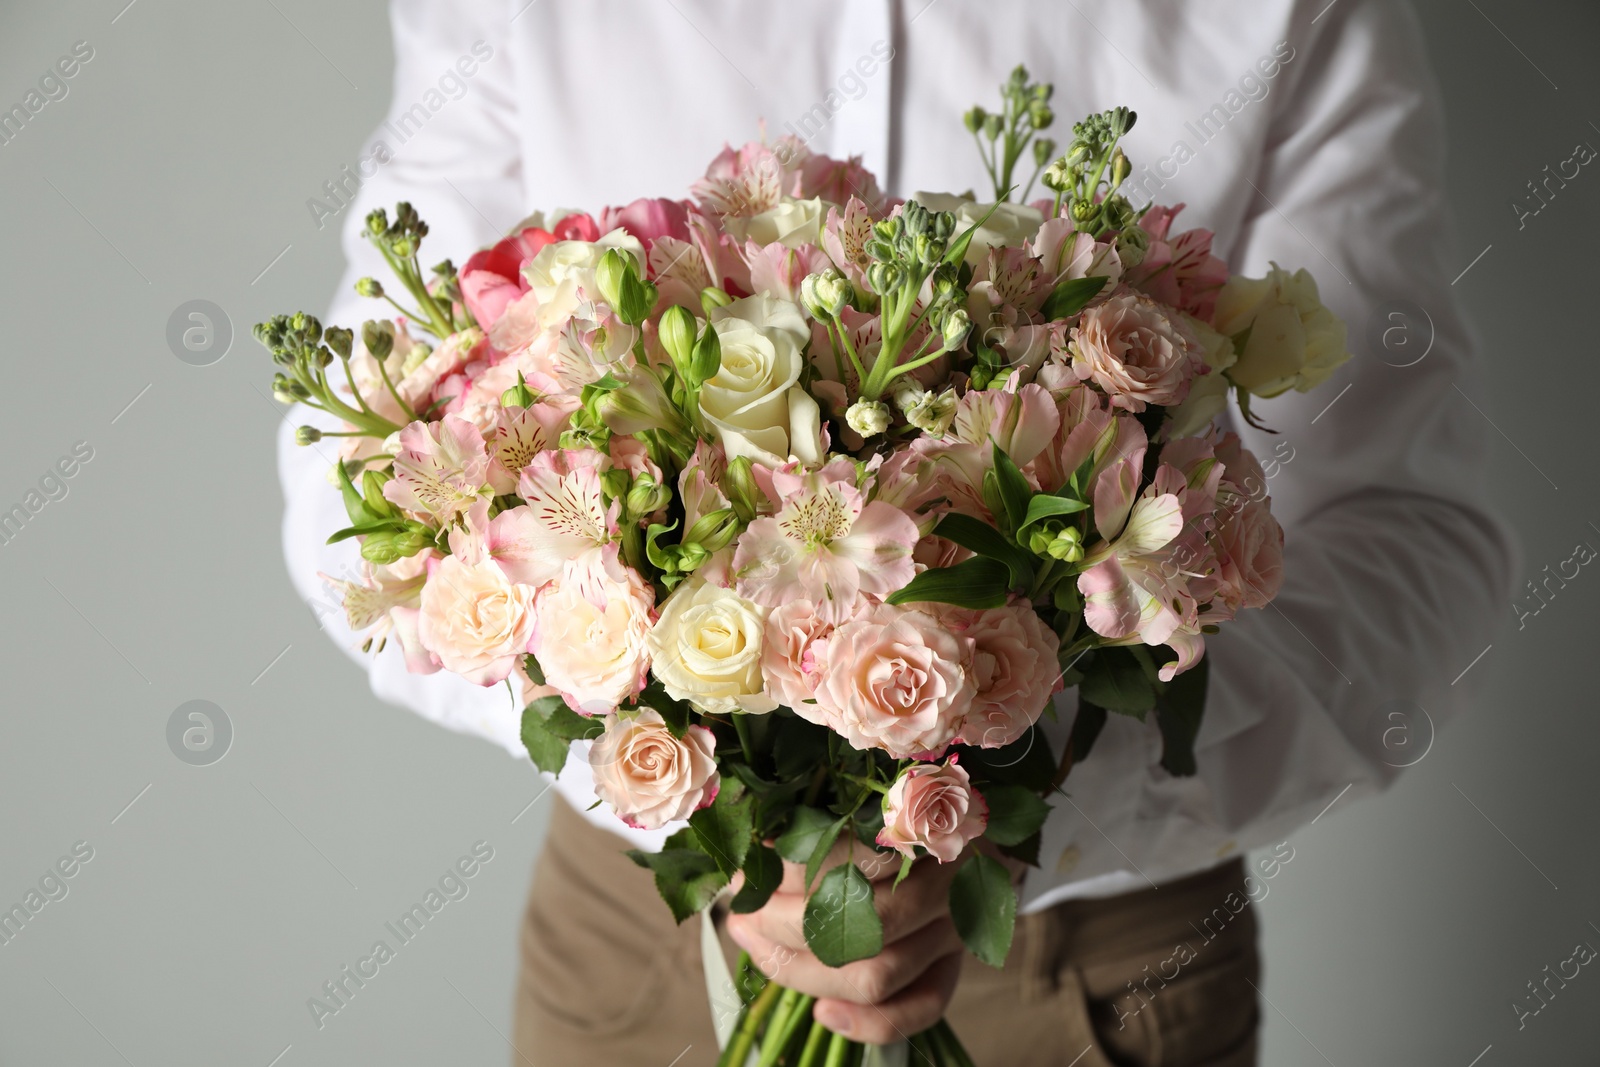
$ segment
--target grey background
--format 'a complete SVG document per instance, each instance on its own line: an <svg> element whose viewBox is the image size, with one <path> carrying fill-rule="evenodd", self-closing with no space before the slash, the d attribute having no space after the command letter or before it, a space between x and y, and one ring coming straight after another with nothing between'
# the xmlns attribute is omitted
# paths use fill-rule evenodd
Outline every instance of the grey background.
<svg viewBox="0 0 1600 1067"><path fill-rule="evenodd" d="M322 306L342 266L334 226L317 231L304 204L355 155L386 104L391 54L382 3L269 0L223 5L167 0L5 5L0 44L0 102L11 105L75 41L88 40L96 54L13 143L0 148L0 300L7 342L0 504L9 509L79 441L94 457L0 554L6 637L0 644L0 903L10 905L79 840L95 855L13 943L0 946L0 1064L315 1064L505 1063L520 908L549 800L529 766L379 703L292 593L281 563L268 363L247 328L273 311ZM1290 839L1296 852L1265 899L1265 1064L1491 1064L1600 1063L1600 975L1587 968L1520 1032L1510 1002L1584 940L1600 946L1595 803L1594 576L1585 571L1520 632L1511 625L1461 680L1481 701L1381 800L1337 804ZM1426 0L1420 4L1448 102L1461 263L1492 246L1460 281L1494 370L1481 428L1499 443L1494 492L1523 539L1525 578L1567 558L1580 538L1600 546L1590 430L1597 391L1594 260L1600 175L1590 166L1520 232L1508 201L1581 139L1600 146L1599 11L1588 1ZM495 851L469 888L319 1032L304 1005L480 839ZM219 304L234 326L232 351L209 367L180 362L164 341L170 314L195 298ZM233 727L231 750L205 767L182 763L167 746L168 717L191 699L221 706ZM1426 726L1414 718L1409 757L1422 750Z"/></svg>

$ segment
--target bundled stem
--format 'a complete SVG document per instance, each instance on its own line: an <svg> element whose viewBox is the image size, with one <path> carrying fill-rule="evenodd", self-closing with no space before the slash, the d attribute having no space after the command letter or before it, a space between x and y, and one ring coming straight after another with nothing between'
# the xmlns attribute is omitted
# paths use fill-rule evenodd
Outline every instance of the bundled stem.
<svg viewBox="0 0 1600 1067"><path fill-rule="evenodd" d="M856 1067L864 1060L866 1045L829 1030L814 1018L815 999L769 981L742 1009L732 1038L718 1061L718 1067L746 1067L753 1062L756 1067ZM973 1062L947 1022L941 1020L932 1027L908 1038L913 1054L913 1062L920 1067L973 1067Z"/></svg>

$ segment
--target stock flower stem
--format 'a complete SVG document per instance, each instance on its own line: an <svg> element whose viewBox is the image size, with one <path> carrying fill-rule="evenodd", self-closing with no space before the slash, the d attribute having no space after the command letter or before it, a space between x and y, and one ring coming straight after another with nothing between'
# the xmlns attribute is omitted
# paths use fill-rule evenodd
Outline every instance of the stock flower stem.
<svg viewBox="0 0 1600 1067"><path fill-rule="evenodd" d="M831 1037L823 1067L842 1067L846 1062L846 1058L851 1050L851 1042L840 1034L834 1033Z"/></svg>
<svg viewBox="0 0 1600 1067"><path fill-rule="evenodd" d="M401 411L413 421L417 419L417 413L401 396L392 381L387 371L384 360L374 359L381 377L390 394L400 407ZM344 361L347 375L350 373L348 361ZM351 383L352 390L355 390L353 379ZM362 407L366 407L364 399ZM361 396L357 391L358 400Z"/></svg>

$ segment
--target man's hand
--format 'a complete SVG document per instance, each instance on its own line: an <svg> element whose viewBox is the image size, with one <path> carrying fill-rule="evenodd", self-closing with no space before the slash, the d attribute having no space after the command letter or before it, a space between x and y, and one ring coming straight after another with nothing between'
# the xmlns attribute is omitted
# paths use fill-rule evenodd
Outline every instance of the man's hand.
<svg viewBox="0 0 1600 1067"><path fill-rule="evenodd" d="M897 889L892 885L900 867L900 856L879 854L857 842L854 847L855 862L873 884L875 907L883 923L884 949L876 956L835 969L824 964L807 948L803 928L805 866L785 862L783 883L761 910L747 915L732 914L728 919L728 932L764 974L788 988L817 997L814 1014L824 1026L851 1039L867 1043L886 1044L928 1028L940 1018L954 993L960 970L963 947L948 913L948 890L959 862L941 864L930 858L920 859ZM837 844L817 876L848 860L848 841Z"/></svg>

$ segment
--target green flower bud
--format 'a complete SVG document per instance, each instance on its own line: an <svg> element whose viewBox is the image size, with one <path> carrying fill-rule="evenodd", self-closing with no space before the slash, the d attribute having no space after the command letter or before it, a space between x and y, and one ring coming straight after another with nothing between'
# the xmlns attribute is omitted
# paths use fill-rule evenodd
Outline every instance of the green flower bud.
<svg viewBox="0 0 1600 1067"><path fill-rule="evenodd" d="M295 438L297 445L308 446L321 440L323 436L322 431L311 425L302 425L296 429Z"/></svg>
<svg viewBox="0 0 1600 1067"><path fill-rule="evenodd" d="M394 324L386 320L367 320L362 327L362 341L368 352L379 361L385 360L392 351L394 342Z"/></svg>
<svg viewBox="0 0 1600 1067"><path fill-rule="evenodd" d="M670 489L659 483L647 472L636 477L625 498L625 505L629 516L636 520L653 514L670 504L672 496Z"/></svg>
<svg viewBox="0 0 1600 1067"><path fill-rule="evenodd" d="M680 374L687 375L696 341L697 327L693 315L686 309L676 304L664 310L658 324L658 337Z"/></svg>
<svg viewBox="0 0 1600 1067"><path fill-rule="evenodd" d="M904 271L894 263L876 263L867 269L866 278L868 286L875 294L884 295L894 292L899 286L904 276Z"/></svg>
<svg viewBox="0 0 1600 1067"><path fill-rule="evenodd" d="M378 280L369 276L358 279L354 287L358 295L368 298L383 298L385 290Z"/></svg>
<svg viewBox="0 0 1600 1067"><path fill-rule="evenodd" d="M1045 129L1054 123L1054 112L1049 106L1041 102L1036 102L1029 107L1029 117L1034 129Z"/></svg>
<svg viewBox="0 0 1600 1067"><path fill-rule="evenodd" d="M967 312L960 308L956 308L945 316L942 328L943 343L946 348L953 351L961 345L971 328L971 322Z"/></svg>
<svg viewBox="0 0 1600 1067"><path fill-rule="evenodd" d="M522 374L519 369L516 384L502 392L500 399L502 407L513 407L528 408L538 401L532 390L528 388Z"/></svg>
<svg viewBox="0 0 1600 1067"><path fill-rule="evenodd" d="M728 293L717 287L711 286L703 289L700 294L703 311L709 316L714 309L732 304L733 299Z"/></svg>
<svg viewBox="0 0 1600 1067"><path fill-rule="evenodd" d="M603 494L608 501L626 498L630 490L631 476L628 471L617 468L612 468L601 473L599 479Z"/></svg>
<svg viewBox="0 0 1600 1067"><path fill-rule="evenodd" d="M324 342L342 359L349 359L352 349L353 335L350 330L340 327L329 327L324 334Z"/></svg>
<svg viewBox="0 0 1600 1067"><path fill-rule="evenodd" d="M753 477L751 460L746 456L738 456L728 461L727 469L723 481L723 488L740 521L747 523L754 520L761 495Z"/></svg>
<svg viewBox="0 0 1600 1067"><path fill-rule="evenodd" d="M1069 211L1070 216L1076 225L1081 229L1093 221L1100 215L1101 207L1098 203L1087 199L1074 199L1071 203Z"/></svg>
<svg viewBox="0 0 1600 1067"><path fill-rule="evenodd" d="M711 557L713 553L699 543L690 542L676 547L675 555L676 570L685 573L690 572L702 565Z"/></svg>
<svg viewBox="0 0 1600 1067"><path fill-rule="evenodd" d="M393 478L389 472L366 469L362 475L362 495L367 507L380 516L389 517L397 514L397 509L384 497L383 488Z"/></svg>
<svg viewBox="0 0 1600 1067"><path fill-rule="evenodd" d="M709 322L694 348L686 377L696 389L703 383L715 377L720 370L721 362L720 340L714 327Z"/></svg>
<svg viewBox="0 0 1600 1067"><path fill-rule="evenodd" d="M382 236L388 228L387 213L385 209L379 208L369 213L366 217L366 227L368 234L374 237Z"/></svg>
<svg viewBox="0 0 1600 1067"><path fill-rule="evenodd" d="M1043 166L1054 156L1057 145L1053 139L1047 138L1038 138L1033 143L1032 149L1036 166Z"/></svg>
<svg viewBox="0 0 1600 1067"><path fill-rule="evenodd" d="M713 553L729 545L738 534L743 525L732 508L724 508L709 513L699 518L684 536L684 545L694 544L702 547L709 553Z"/></svg>
<svg viewBox="0 0 1600 1067"><path fill-rule="evenodd" d="M1116 151L1111 161L1111 167L1110 188L1114 190L1122 184L1131 172L1131 164L1120 146Z"/></svg>
<svg viewBox="0 0 1600 1067"><path fill-rule="evenodd" d="M1070 563L1080 561L1085 553L1081 540L1081 535L1076 526L1065 526L1050 542L1045 553L1055 559Z"/></svg>
<svg viewBox="0 0 1600 1067"><path fill-rule="evenodd" d="M1041 177L1041 183L1047 188L1055 192L1062 192L1073 188L1073 179L1065 158L1061 158L1052 163L1043 173Z"/></svg>
<svg viewBox="0 0 1600 1067"><path fill-rule="evenodd" d="M1035 554L1041 556L1048 555L1050 547L1060 530L1058 524L1048 523L1040 523L1032 528L1029 535L1028 546L1029 550Z"/></svg>
<svg viewBox="0 0 1600 1067"><path fill-rule="evenodd" d="M985 118L983 126L984 135L989 141L997 140L1003 132L1003 119L996 115L990 115Z"/></svg>
<svg viewBox="0 0 1600 1067"><path fill-rule="evenodd" d="M957 400L953 388L938 394L923 391L909 404L901 403L902 409L909 424L927 435L937 437L946 435L953 421L957 406ZM897 403L905 398L897 393Z"/></svg>
<svg viewBox="0 0 1600 1067"><path fill-rule="evenodd" d="M1124 268L1133 268L1139 266L1146 257L1150 242L1149 234L1135 224L1122 229L1117 238L1117 247L1119 258Z"/></svg>
<svg viewBox="0 0 1600 1067"><path fill-rule="evenodd" d="M976 134L983 125L987 116L985 110L980 106L974 106L965 113L963 117L964 124L969 133Z"/></svg>
<svg viewBox="0 0 1600 1067"><path fill-rule="evenodd" d="M1110 196L1100 204L1106 228L1116 230L1122 230L1130 227L1134 221L1136 213L1127 199L1120 196Z"/></svg>

